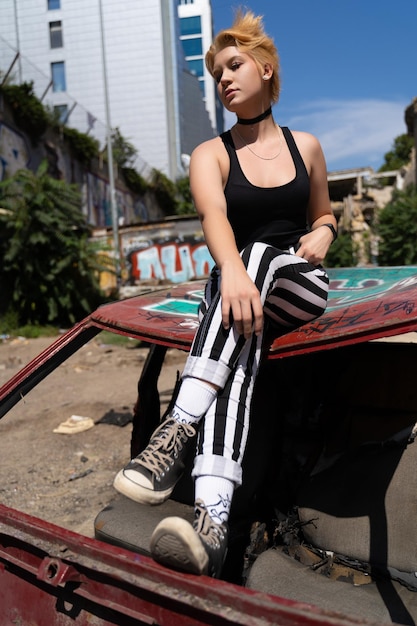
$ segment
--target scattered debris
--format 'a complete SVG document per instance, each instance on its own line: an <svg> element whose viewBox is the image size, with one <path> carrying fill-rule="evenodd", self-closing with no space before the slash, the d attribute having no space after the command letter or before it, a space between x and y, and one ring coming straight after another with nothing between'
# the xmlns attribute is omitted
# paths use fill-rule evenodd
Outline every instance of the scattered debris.
<svg viewBox="0 0 417 626"><path fill-rule="evenodd" d="M82 432L88 430L94 426L94 422L92 418L76 415L72 415L72 416L53 430L54 433L63 434L72 434Z"/></svg>
<svg viewBox="0 0 417 626"><path fill-rule="evenodd" d="M103 415L104 416L95 423L100 424L109 424L118 426L123 427L132 422L133 418L132 413L128 412L116 412L113 408Z"/></svg>
<svg viewBox="0 0 417 626"><path fill-rule="evenodd" d="M88 469L82 472L72 474L68 480L71 481L73 481L84 477L88 475L93 472L93 469Z"/></svg>

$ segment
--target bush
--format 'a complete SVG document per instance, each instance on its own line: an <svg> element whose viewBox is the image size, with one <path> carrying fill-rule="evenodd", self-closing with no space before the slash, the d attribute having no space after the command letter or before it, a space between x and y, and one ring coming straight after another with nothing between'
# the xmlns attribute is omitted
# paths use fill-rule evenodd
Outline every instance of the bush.
<svg viewBox="0 0 417 626"><path fill-rule="evenodd" d="M159 205L166 215L174 215L177 211L178 206L177 195L177 190L175 185L168 177L158 170L154 169L152 172L151 183L150 187L155 194Z"/></svg>
<svg viewBox="0 0 417 626"><path fill-rule="evenodd" d="M47 112L42 104L35 95L33 89L33 82L16 85L3 85L1 89L7 102L9 103L13 111L14 121L19 128L28 135L34 145L36 145L47 130L49 118Z"/></svg>
<svg viewBox="0 0 417 626"><path fill-rule="evenodd" d="M196 215L196 210L192 199L190 187L189 176L177 179L177 187L179 198L177 212L180 215Z"/></svg>
<svg viewBox="0 0 417 626"><path fill-rule="evenodd" d="M129 167L123 167L122 172L126 184L129 189L134 193L139 195L143 195L146 191L148 189L148 185L144 178L134 169Z"/></svg>
<svg viewBox="0 0 417 626"><path fill-rule="evenodd" d="M354 258L351 234L346 232L341 232L335 242L331 246L326 256L324 264L327 267L331 268L346 267L350 267L354 266Z"/></svg>
<svg viewBox="0 0 417 626"><path fill-rule="evenodd" d="M131 167L137 157L138 151L132 144L124 138L120 132L119 128L113 129L111 134L112 154L114 162L119 168L127 168ZM107 151L104 155L106 159Z"/></svg>
<svg viewBox="0 0 417 626"><path fill-rule="evenodd" d="M99 150L99 144L97 140L73 128L64 127L63 132L64 137L66 140L75 159L77 159L83 166L88 166L94 157L98 156Z"/></svg>
<svg viewBox="0 0 417 626"><path fill-rule="evenodd" d="M64 327L82 318L104 300L99 288L97 255L89 242L89 230L80 208L81 204L80 194L76 187L50 177L47 173L47 161L41 164L36 174L28 170L21 169L12 177L0 183L0 261L1 265L0 278L0 316L11 315L11 311L16 312L19 325L30 324L58 324Z"/></svg>
<svg viewBox="0 0 417 626"><path fill-rule="evenodd" d="M381 172L395 170L399 169L410 162L411 153L414 143L414 138L407 134L403 134L395 138L392 149L384 155L385 163L380 167L378 171Z"/></svg>
<svg viewBox="0 0 417 626"><path fill-rule="evenodd" d="M417 264L417 197L416 188L412 185L403 191L396 191L391 202L380 212L379 216L378 233L380 240L378 261L380 265L406 265Z"/></svg>

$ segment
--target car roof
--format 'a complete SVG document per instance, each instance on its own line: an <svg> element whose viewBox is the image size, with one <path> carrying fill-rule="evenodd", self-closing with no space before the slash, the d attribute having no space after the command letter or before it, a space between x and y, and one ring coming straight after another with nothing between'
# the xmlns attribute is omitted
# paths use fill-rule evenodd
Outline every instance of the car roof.
<svg viewBox="0 0 417 626"><path fill-rule="evenodd" d="M339 268L328 270L330 285L328 305L326 312L315 320L280 337L275 337L271 334L268 356L274 358L332 348L359 342L406 333L417 329L417 266L401 266L397 267L373 267ZM152 342L182 349L189 349L198 324L198 306L203 296L204 282L190 282L164 288L100 307L90 317L92 322L101 327Z"/></svg>

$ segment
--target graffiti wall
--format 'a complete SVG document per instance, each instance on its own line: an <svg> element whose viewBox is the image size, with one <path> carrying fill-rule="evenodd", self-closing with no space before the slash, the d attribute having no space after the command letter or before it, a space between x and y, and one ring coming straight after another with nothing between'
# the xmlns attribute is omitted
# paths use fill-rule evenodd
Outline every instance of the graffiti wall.
<svg viewBox="0 0 417 626"><path fill-rule="evenodd" d="M112 223L110 196L110 187L107 177L107 163L98 161L92 164L92 171L86 172L83 166L71 156L70 150L60 136L49 130L41 142L34 147L23 132L22 134L14 125L12 114L3 101L3 109L0 102L0 181L12 176L20 169L27 168L35 172L43 159L47 159L51 176L79 185L82 195L82 209L88 223L94 227L109 227ZM119 226L159 220L163 218L163 213L152 193L148 192L142 197L133 194L127 189L123 179L119 177L116 181L116 201Z"/></svg>
<svg viewBox="0 0 417 626"><path fill-rule="evenodd" d="M0 120L0 181L13 175L20 169L28 167L30 157L27 143L24 136Z"/></svg>
<svg viewBox="0 0 417 626"><path fill-rule="evenodd" d="M137 284L144 281L166 281L174 283L178 283L198 278L204 278L208 276L214 263L205 243L199 220L186 218L168 222L164 222L154 225L147 225L121 233L121 246L123 257L126 263L126 270L131 284Z"/></svg>
<svg viewBox="0 0 417 626"><path fill-rule="evenodd" d="M110 186L105 178L93 173L88 173L86 177L84 209L88 223L95 226L108 227L112 226L112 221L110 195ZM142 200L143 199L133 197L129 192L116 189L116 202L118 214L119 225L131 224L150 220L150 212Z"/></svg>
<svg viewBox="0 0 417 626"><path fill-rule="evenodd" d="M125 188L123 181L117 180L116 185L116 200L120 241L121 263L123 270L123 283L133 285L164 282L177 283L207 277L213 265L213 261L205 243L199 220L187 217L161 221L163 214L153 194L149 192L142 197L135 196ZM103 252L111 257L114 251L110 229L112 222L110 195L110 187L105 175L105 164L98 163L95 171L87 172L73 159L62 142L62 138L49 133L35 148L23 133L19 132L13 125L11 113L5 105L0 111L0 180L10 177L23 167L35 171L43 159L48 159L50 175L79 185L82 195L82 209L88 223L96 228L94 239L102 244ZM103 273L102 280L105 289L112 289L117 281L112 273Z"/></svg>

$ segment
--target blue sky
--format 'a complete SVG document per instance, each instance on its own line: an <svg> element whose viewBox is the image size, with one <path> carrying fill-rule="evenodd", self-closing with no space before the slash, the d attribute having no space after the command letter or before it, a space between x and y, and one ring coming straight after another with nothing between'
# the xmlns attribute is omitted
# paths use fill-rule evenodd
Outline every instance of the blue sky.
<svg viewBox="0 0 417 626"><path fill-rule="evenodd" d="M417 0L249 0L242 5L238 1L212 0L212 7L215 32L231 25L236 8L243 6L264 17L265 29L274 40L280 56L282 89L279 102L274 109L274 117L279 124L310 132L318 137L325 153L328 171L370 166L377 170L384 161L384 154L391 149L395 137L406 132L404 110L417 95ZM235 116L226 114L226 124L229 128L234 122Z"/></svg>

